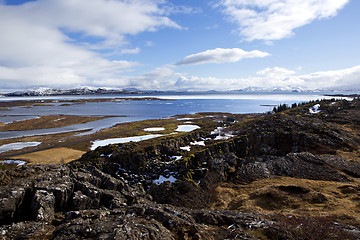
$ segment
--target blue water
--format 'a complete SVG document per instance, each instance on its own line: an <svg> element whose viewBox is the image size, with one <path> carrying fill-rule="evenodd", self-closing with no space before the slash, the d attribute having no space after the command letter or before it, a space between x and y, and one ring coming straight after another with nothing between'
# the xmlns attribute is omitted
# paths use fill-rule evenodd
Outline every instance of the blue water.
<svg viewBox="0 0 360 240"><path fill-rule="evenodd" d="M65 127L24 131L16 131L0 132L0 139L15 138L19 137L60 133L73 131L88 130L81 135L91 134L104 128L111 127L118 123L151 119L165 118L181 114L191 114L201 112L218 112L241 113L260 113L272 110L273 106L261 106L264 105L276 105L284 103L289 104L312 100L325 98L322 94L308 94L293 93L289 94L181 94L171 95L167 94L157 95L146 95L151 97L159 97L163 99L169 99L164 101L156 100L136 100L138 101L125 100L110 102L92 102L81 104L75 104L68 106L61 106L62 103L55 103L51 105L43 106L34 106L33 108L15 107L9 109L12 111L0 111L0 121L3 119L25 119L45 115L70 115L93 116L111 116L111 118L104 119L82 124L77 124ZM145 95L138 95L126 96L122 95L114 96L76 96L32 98L25 98L29 100L40 99L69 99L102 98L141 97L145 97ZM0 98L4 101L9 100L24 100L24 98Z"/></svg>

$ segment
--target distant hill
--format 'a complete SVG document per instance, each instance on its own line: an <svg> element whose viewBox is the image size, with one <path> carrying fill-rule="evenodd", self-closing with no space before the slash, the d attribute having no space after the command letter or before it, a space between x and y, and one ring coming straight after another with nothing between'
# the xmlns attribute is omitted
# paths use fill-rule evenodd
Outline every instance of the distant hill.
<svg viewBox="0 0 360 240"><path fill-rule="evenodd" d="M40 88L21 91L18 91L10 93L4 94L4 96L11 97L18 96L16 97L27 96L48 96L69 95L98 95L119 94L136 94L143 93L142 91L136 90L112 89L100 88L84 87L69 89L60 89L46 88L42 87Z"/></svg>

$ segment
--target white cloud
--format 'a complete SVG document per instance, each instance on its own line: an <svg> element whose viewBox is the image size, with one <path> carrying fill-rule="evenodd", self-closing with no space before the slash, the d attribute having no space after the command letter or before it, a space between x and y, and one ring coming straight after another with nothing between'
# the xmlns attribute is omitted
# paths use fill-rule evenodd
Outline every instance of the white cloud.
<svg viewBox="0 0 360 240"><path fill-rule="evenodd" d="M349 68L337 70L317 72L300 76L297 77L301 80L305 82L309 87L314 88L325 89L323 88L331 89L354 90L358 90L360 89L359 85L360 81L360 65Z"/></svg>
<svg viewBox="0 0 360 240"><path fill-rule="evenodd" d="M219 27L219 25L217 24L213 24L215 25L205 27L206 30L211 30L220 28Z"/></svg>
<svg viewBox="0 0 360 240"><path fill-rule="evenodd" d="M343 8L350 0L304 0L300 1L296 0L222 0L214 6L220 7L223 13L227 16L229 21L233 22L238 25L238 31L247 41L260 40L269 41L282 39L294 35L293 30L309 23L317 19L329 18L335 16L339 10Z"/></svg>
<svg viewBox="0 0 360 240"><path fill-rule="evenodd" d="M174 85L177 79L181 74L174 71L175 66L171 65L164 65L153 70L137 76L127 76L123 75L116 78L108 78L100 80L96 80L91 83L97 86L124 87L128 87L137 88L144 90L163 90L174 89Z"/></svg>
<svg viewBox="0 0 360 240"><path fill-rule="evenodd" d="M305 89L305 90L324 89L355 90L359 90L360 88L354 89L354 86L359 86L360 78L360 65L350 68L337 70L317 72L309 74L300 75L296 75L296 72L288 69L277 67L265 69L257 72L257 76L251 76L244 78L216 78L210 77L202 78L195 76L189 76L181 75L176 82L175 85L177 89L208 90L233 90L246 88L250 87L264 89L273 89L277 88L288 89Z"/></svg>
<svg viewBox="0 0 360 240"><path fill-rule="evenodd" d="M46 24L51 27L63 28L71 32L81 33L85 36L94 36L104 39L104 46L113 47L122 43L125 34L129 34L134 35L146 31L154 31L163 27L169 27L182 28L165 15L169 14L168 8L161 8L160 1L134 0L130 1L86 0L38 0L38 1L17 7L18 11L24 13L27 19L42 25Z"/></svg>
<svg viewBox="0 0 360 240"><path fill-rule="evenodd" d="M132 35L147 31L153 31L165 27L182 28L167 17L170 13L165 11L166 2L160 1L135 0L131 1L85 0L39 0L20 5L0 5L0 86L14 88L45 85L54 87L84 84L91 84L94 80L99 81L109 79L115 79L124 71L140 64L123 60L107 60L100 54L90 49L112 48L119 53L135 54L139 52L140 48L124 49L127 35ZM74 34L81 37L74 38Z"/></svg>
<svg viewBox="0 0 360 240"><path fill-rule="evenodd" d="M93 86L106 87L131 87L146 90L197 90L201 91L212 90L217 90L221 91L228 90L234 90L248 88L269 89L299 89L310 90L321 89L356 90L353 86L358 86L360 81L360 65L350 68L335 70L318 72L307 74L297 75L295 71L279 67L266 68L257 72L255 75L241 78L224 78L206 77L190 76L184 73L175 72L176 67L173 65L164 65L144 74L136 76L129 76L123 75L115 77L111 75L99 79L95 79L90 82L80 78L69 71L65 74L56 76L59 78L63 78L64 84L67 83L71 84L72 80L81 83L89 83ZM16 79L17 74L21 73L25 75L30 73L20 69L22 71L7 72L7 77ZM48 74L33 81L46 82L46 76L50 78L56 73L48 70ZM0 74L3 74L7 70L0 68Z"/></svg>
<svg viewBox="0 0 360 240"><path fill-rule="evenodd" d="M121 56L123 54L136 54L140 53L141 49L137 47L138 48L128 49L124 49L120 51Z"/></svg>
<svg viewBox="0 0 360 240"><path fill-rule="evenodd" d="M208 50L198 53L187 56L182 60L175 64L178 65L193 65L209 63L223 63L236 62L241 60L245 58L255 58L268 56L271 54L257 50L254 50L249 52L238 48L227 49L219 48L215 48L217 49Z"/></svg>
<svg viewBox="0 0 360 240"><path fill-rule="evenodd" d="M260 75L264 75L268 77L283 76L291 75L297 73L294 71L279 67L275 67L273 68L267 67L269 68L266 68L257 72L256 74Z"/></svg>
<svg viewBox="0 0 360 240"><path fill-rule="evenodd" d="M154 46L154 43L151 41L147 41L145 44L145 46L150 47Z"/></svg>
<svg viewBox="0 0 360 240"><path fill-rule="evenodd" d="M46 66L40 67L32 67L12 68L0 67L0 75L2 79L7 79L2 81L2 87L7 88L11 88L21 86L21 87L40 86L51 86L54 82L56 86L64 86L62 87L71 86L74 84L82 84L86 82L86 79L76 74L72 69L66 68L57 68Z"/></svg>

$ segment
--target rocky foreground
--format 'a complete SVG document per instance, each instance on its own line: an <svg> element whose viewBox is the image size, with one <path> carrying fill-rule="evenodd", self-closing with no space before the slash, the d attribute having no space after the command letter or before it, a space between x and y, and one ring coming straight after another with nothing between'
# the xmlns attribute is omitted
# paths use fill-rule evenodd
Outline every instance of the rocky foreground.
<svg viewBox="0 0 360 240"><path fill-rule="evenodd" d="M45 165L14 167L6 167L0 171L0 236L4 239L360 239L360 100L349 101L322 101L316 112L308 110L315 102L278 113L246 118L242 116L221 121L211 118L211 127L216 126L218 130L204 128L175 136L166 136L155 140L102 147L87 153L81 159L65 165ZM191 151L186 151L185 146L191 146Z"/></svg>

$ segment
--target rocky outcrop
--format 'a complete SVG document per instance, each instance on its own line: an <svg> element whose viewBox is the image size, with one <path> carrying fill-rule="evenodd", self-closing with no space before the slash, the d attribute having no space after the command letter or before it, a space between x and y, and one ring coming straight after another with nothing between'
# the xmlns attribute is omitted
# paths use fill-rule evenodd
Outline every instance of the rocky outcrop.
<svg viewBox="0 0 360 240"><path fill-rule="evenodd" d="M27 238L40 239L46 236L56 239L79 239L83 238L114 239L217 239L234 235L234 228L237 228L236 234L243 237L242 239L249 239L244 230L263 221L258 227L264 227L267 223L260 215L219 211L194 210L168 205L159 204L152 201L152 197L146 193L140 185L130 186L123 181L107 174L93 166L79 170L71 168L65 165L53 165L51 166L23 166L20 170L35 173L30 177L22 178L13 183L12 192L6 187L1 187L1 208L0 212L1 220L0 235L6 239Z"/></svg>

